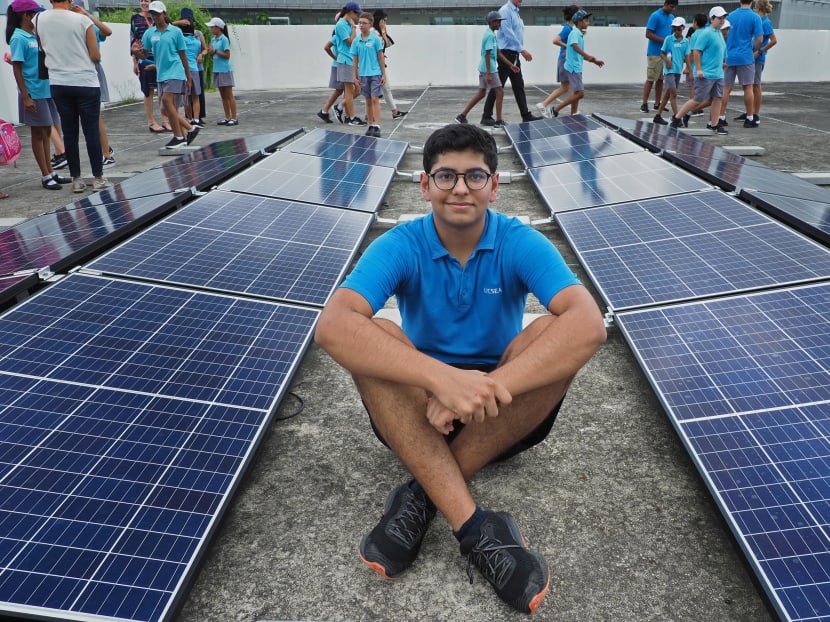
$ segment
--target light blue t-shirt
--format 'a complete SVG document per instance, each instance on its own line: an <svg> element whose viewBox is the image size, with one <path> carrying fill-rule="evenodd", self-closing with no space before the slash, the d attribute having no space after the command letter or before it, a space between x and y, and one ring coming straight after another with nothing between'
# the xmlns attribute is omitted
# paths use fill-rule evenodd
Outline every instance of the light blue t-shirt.
<svg viewBox="0 0 830 622"><path fill-rule="evenodd" d="M574 43L578 45L584 52L584 34L577 28L573 28L568 38L564 68L571 73L581 73L583 69L583 64L584 60L583 56L575 51L573 47Z"/></svg>
<svg viewBox="0 0 830 622"><path fill-rule="evenodd" d="M9 43L12 62L22 62L22 69L23 81L30 98L34 100L51 98L50 82L39 78L38 63L38 42L36 36L16 27L13 33Z"/></svg>
<svg viewBox="0 0 830 622"><path fill-rule="evenodd" d="M490 60L490 73L498 73L497 60L498 43L496 33L488 27L482 38L480 58L478 69L480 73L487 73L486 58L489 54Z"/></svg>
<svg viewBox="0 0 830 622"><path fill-rule="evenodd" d="M176 25L168 24L164 31L159 31L156 25L146 31L142 39L142 44L145 49L151 49L155 60L158 82L163 82L169 80L186 80L186 74L178 51L185 51L184 35Z"/></svg>
<svg viewBox="0 0 830 622"><path fill-rule="evenodd" d="M664 39L671 35L671 23L674 18L672 13L666 13L661 7L652 13L648 20L646 28L658 36ZM648 39L647 50L647 56L659 56L662 44Z"/></svg>
<svg viewBox="0 0 830 622"><path fill-rule="evenodd" d="M225 73L233 71L230 58L223 58L216 54L213 54L213 73ZM219 37L215 37L211 39L211 45L215 51L219 51L224 52L230 50L230 44L227 36L220 34Z"/></svg>
<svg viewBox="0 0 830 622"><path fill-rule="evenodd" d="M685 57L689 52L689 42L684 36L678 40L673 34L665 39L661 51L667 55L671 52L671 68L667 70L664 63L663 74L681 74L684 64Z"/></svg>
<svg viewBox="0 0 830 622"><path fill-rule="evenodd" d="M188 35L190 34L184 36L185 42L185 53L188 60L188 65L191 73L199 72L197 58L202 49L201 41L194 35Z"/></svg>
<svg viewBox="0 0 830 622"><path fill-rule="evenodd" d="M762 18L762 23L763 39L760 48L764 48L768 43L771 37L774 33L774 29L768 15ZM767 53L766 51L760 53L756 61L757 62L765 63Z"/></svg>
<svg viewBox="0 0 830 622"><path fill-rule="evenodd" d="M383 307L388 298L395 295L401 313L403 329L418 350L447 363L496 364L509 343L520 331L528 292L532 292L545 307L560 290L579 282L552 243L536 230L506 215L488 210L485 228L478 245L464 267L446 251L436 233L432 214L397 226L382 235L370 245L342 286L361 294L375 311Z"/></svg>
<svg viewBox="0 0 830 622"><path fill-rule="evenodd" d="M346 19L341 17L335 25L335 35L337 42L336 52L338 57L336 62L343 64L352 65L353 61L351 53L351 44L347 44L346 40L352 36L352 24ZM359 36L356 30L355 41Z"/></svg>
<svg viewBox="0 0 830 622"><path fill-rule="evenodd" d="M763 31L760 16L750 8L738 8L729 13L728 18L731 25L726 42L726 62L728 66L737 66L754 64L755 60L753 48L758 37L762 37Z"/></svg>
<svg viewBox="0 0 830 622"><path fill-rule="evenodd" d="M692 50L700 50L701 58L701 69L706 79L720 79L724 78L723 61L725 57L726 45L720 30L711 27L707 27L699 32L699 37L697 31L693 36Z"/></svg>
<svg viewBox="0 0 830 622"><path fill-rule="evenodd" d="M567 42L569 36L573 28L570 23L566 23L562 29L559 33L559 37L562 42ZM560 50L558 58L564 60L566 56L567 47L561 47Z"/></svg>
<svg viewBox="0 0 830 622"><path fill-rule="evenodd" d="M383 74L378 56L378 52L382 52L383 48L383 42L375 32L371 31L365 41L360 34L354 40L351 47L351 53L354 61L354 57L357 57L358 63L358 73L359 77L367 76L379 76Z"/></svg>

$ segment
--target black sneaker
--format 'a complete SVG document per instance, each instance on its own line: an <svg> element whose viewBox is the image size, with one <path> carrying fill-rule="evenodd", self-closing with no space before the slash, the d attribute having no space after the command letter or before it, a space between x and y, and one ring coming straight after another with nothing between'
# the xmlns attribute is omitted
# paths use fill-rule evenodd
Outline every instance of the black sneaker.
<svg viewBox="0 0 830 622"><path fill-rule="evenodd" d="M317 112L317 116L326 123L329 124L333 124L333 120L331 118L329 113L328 112L324 112L321 110Z"/></svg>
<svg viewBox="0 0 830 622"><path fill-rule="evenodd" d="M402 111L398 110L392 114L392 118L395 119L399 119L403 117L408 114L408 111Z"/></svg>
<svg viewBox="0 0 830 622"><path fill-rule="evenodd" d="M746 120L747 116L746 113L743 113L733 118L735 119L732 120L738 121L742 120Z"/></svg>
<svg viewBox="0 0 830 622"><path fill-rule="evenodd" d="M71 177L62 177L58 175L59 174L53 172L52 175L52 179L56 181L59 184L63 185L72 183L72 181Z"/></svg>
<svg viewBox="0 0 830 622"><path fill-rule="evenodd" d="M653 123L659 125L668 125L668 123L665 119L664 120L660 114L656 114L653 120Z"/></svg>
<svg viewBox="0 0 830 622"><path fill-rule="evenodd" d="M499 512L487 512L487 517L482 525L478 535L465 538L461 543L461 554L467 556L467 573L472 584L473 578L472 567L475 566L493 587L499 597L510 606L523 613L533 613L541 603L545 596L549 587L550 574L547 562L542 555L527 548L518 526L510 514Z"/></svg>
<svg viewBox="0 0 830 622"><path fill-rule="evenodd" d="M460 124L468 124L468 120L467 118L464 114L460 114L455 117L455 121Z"/></svg>
<svg viewBox="0 0 830 622"><path fill-rule="evenodd" d="M215 123L220 126L224 126L228 125L228 119L223 119L225 118L221 119Z"/></svg>
<svg viewBox="0 0 830 622"><path fill-rule="evenodd" d="M491 127L495 125L495 119L492 117L482 117L480 123L480 125L488 126L492 126Z"/></svg>
<svg viewBox="0 0 830 622"><path fill-rule="evenodd" d="M354 116L348 121L348 125L353 126L366 126L367 122L363 120L356 116Z"/></svg>
<svg viewBox="0 0 830 622"><path fill-rule="evenodd" d="M104 168L108 168L114 166L116 163L115 159L111 157L104 156L102 160L102 167Z"/></svg>
<svg viewBox="0 0 830 622"><path fill-rule="evenodd" d="M528 113L527 115L522 117L523 122L530 122L543 119L543 117L536 115L532 113Z"/></svg>
<svg viewBox="0 0 830 622"><path fill-rule="evenodd" d="M56 170L64 168L69 165L68 164L65 153L63 154L57 154L51 158L51 163L52 169Z"/></svg>
<svg viewBox="0 0 830 622"><path fill-rule="evenodd" d="M191 130L186 133L186 144L189 145L194 141L198 134L201 129L197 126L193 126Z"/></svg>
<svg viewBox="0 0 830 622"><path fill-rule="evenodd" d="M436 510L424 493L417 494L412 491L407 483L392 490L387 499L381 521L360 541L359 552L362 561L375 571L389 579L395 578L405 571L416 559L424 537L435 515Z"/></svg>
<svg viewBox="0 0 830 622"><path fill-rule="evenodd" d="M718 121L718 125L723 127L727 127L729 125L726 119L721 119Z"/></svg>
<svg viewBox="0 0 830 622"><path fill-rule="evenodd" d="M722 122L719 122L713 129L713 133L717 135L728 135L728 131L724 126Z"/></svg>
<svg viewBox="0 0 830 622"><path fill-rule="evenodd" d="M373 136L377 138L381 138L381 130L379 126L374 126L373 131Z"/></svg>
<svg viewBox="0 0 830 622"><path fill-rule="evenodd" d="M649 109L647 104L645 103L644 103L640 106L639 110L644 113L649 113Z"/></svg>
<svg viewBox="0 0 830 622"><path fill-rule="evenodd" d="M674 128L678 128L682 125L682 120L672 115L669 125Z"/></svg>
<svg viewBox="0 0 830 622"><path fill-rule="evenodd" d="M653 106L653 110L657 111L658 109L659 111L660 107L659 102L654 102Z"/></svg>
<svg viewBox="0 0 830 622"><path fill-rule="evenodd" d="M336 103L333 107L335 112L335 114L338 120L341 124L346 122L348 121L344 119L344 109L340 106Z"/></svg>
<svg viewBox="0 0 830 622"><path fill-rule="evenodd" d="M47 179L41 181L43 188L49 190L60 190L62 187L54 177L50 177Z"/></svg>
<svg viewBox="0 0 830 622"><path fill-rule="evenodd" d="M691 113L686 113L682 118L683 127L687 128L691 117Z"/></svg>
<svg viewBox="0 0 830 622"><path fill-rule="evenodd" d="M506 123L502 120L496 120L495 124L493 126L494 129L503 129L506 127Z"/></svg>
<svg viewBox="0 0 830 622"><path fill-rule="evenodd" d="M754 119L752 120L746 119L745 121L744 119L743 127L746 128L754 128L758 127L758 125Z"/></svg>
<svg viewBox="0 0 830 622"><path fill-rule="evenodd" d="M555 107L551 107L550 111L553 118L554 117L555 118L559 116L559 112Z"/></svg>
<svg viewBox="0 0 830 622"><path fill-rule="evenodd" d="M173 137L165 146L165 148L170 149L182 148L187 146L187 138L184 137L180 138Z"/></svg>

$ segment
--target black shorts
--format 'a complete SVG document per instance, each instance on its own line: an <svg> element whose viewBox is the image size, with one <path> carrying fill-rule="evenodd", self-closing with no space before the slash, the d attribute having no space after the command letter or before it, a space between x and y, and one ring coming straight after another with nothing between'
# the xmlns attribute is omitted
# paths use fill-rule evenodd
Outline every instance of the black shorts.
<svg viewBox="0 0 830 622"><path fill-rule="evenodd" d="M514 445L495 458L492 462L499 462L510 458L542 442L549 434L564 400L564 395L561 400L554 406L546 418L532 431ZM466 425L456 419L453 424L453 430L445 436L447 443L451 443ZM473 369L488 372L493 370L497 366L475 365L453 365L461 369ZM381 443L388 447L388 444L382 436L369 415L370 423L375 435ZM364 401L364 408L369 412Z"/></svg>

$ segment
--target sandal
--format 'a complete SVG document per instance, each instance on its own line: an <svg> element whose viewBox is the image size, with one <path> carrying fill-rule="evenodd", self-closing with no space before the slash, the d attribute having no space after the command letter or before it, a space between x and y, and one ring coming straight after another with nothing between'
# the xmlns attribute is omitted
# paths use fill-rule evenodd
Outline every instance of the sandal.
<svg viewBox="0 0 830 622"><path fill-rule="evenodd" d="M9 198L10 195L6 193L2 192L0 192L0 199L4 199Z"/></svg>
<svg viewBox="0 0 830 622"><path fill-rule="evenodd" d="M148 130L152 133L163 133L167 131L166 129L161 126L156 126L150 125Z"/></svg>

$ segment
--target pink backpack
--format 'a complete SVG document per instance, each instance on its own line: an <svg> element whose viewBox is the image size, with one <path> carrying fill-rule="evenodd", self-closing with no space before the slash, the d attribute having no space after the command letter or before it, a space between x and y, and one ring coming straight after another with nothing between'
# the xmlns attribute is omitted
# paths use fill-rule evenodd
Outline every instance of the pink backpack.
<svg viewBox="0 0 830 622"><path fill-rule="evenodd" d="M0 119L0 166L11 165L15 164L22 150L18 134L12 124L4 120Z"/></svg>

